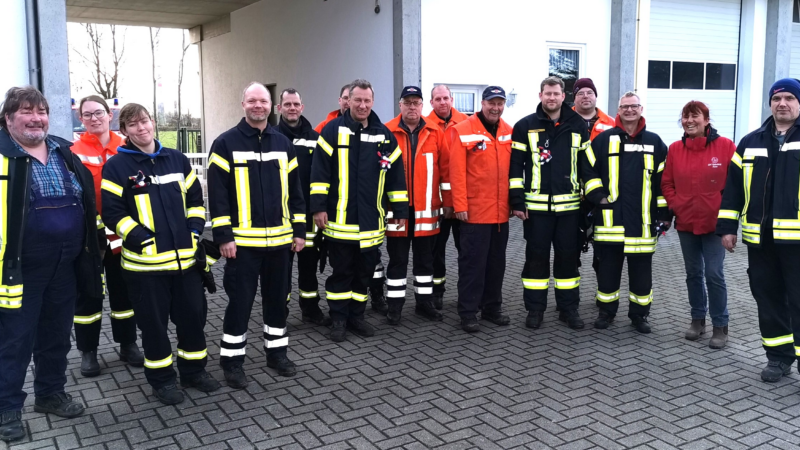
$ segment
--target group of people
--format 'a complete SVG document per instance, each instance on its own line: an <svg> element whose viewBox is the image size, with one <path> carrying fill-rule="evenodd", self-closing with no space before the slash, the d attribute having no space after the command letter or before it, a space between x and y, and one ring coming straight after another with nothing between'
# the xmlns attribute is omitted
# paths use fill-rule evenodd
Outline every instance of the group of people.
<svg viewBox="0 0 800 450"><path fill-rule="evenodd" d="M440 84L431 91L432 113L422 116L424 95L418 86L406 86L399 94L399 115L384 124L373 110L374 91L369 81L358 79L340 89L339 107L314 129L304 115L301 93L290 87L279 94L279 126L267 123L273 100L265 86L252 82L242 92L243 119L214 140L208 158L206 206L201 183L186 156L156 141L152 118L145 107L131 102L118 113L122 139L108 129L112 112L102 98L93 95L80 101L79 114L88 131L74 144L48 134L48 102L32 86L8 90L0 114L0 365L0 440L21 439L24 377L33 354L35 410L64 417L78 416L85 408L64 390L72 324L82 356L81 373L88 377L101 373L97 355L105 284L108 293L113 337L122 361L142 367L157 400L170 405L182 402L167 322L176 324L179 384L208 393L221 386L206 370L206 291L217 291L210 266L225 257L223 286L228 298L220 344L220 362L227 385L238 390L249 385L244 368L250 314L260 283L266 365L283 377L297 374L288 355L287 317L295 252L302 321L330 327L330 339L344 342L348 332L371 337L376 330L364 318L367 299L391 326L401 323L411 251L416 315L440 322L446 276L445 250L451 231L458 251L458 312L464 332L480 331L479 318L504 327L511 321L501 308L510 217L522 219L526 260L520 278L529 329L542 327L551 277L551 245L555 250L552 269L558 318L574 330L586 326L579 314L580 250L593 240L598 314L593 327L607 329L619 310L622 266L627 257L629 274L628 318L639 333L651 332L648 316L653 299L652 260L658 237L676 223L686 266L691 322L685 338L696 341L705 331L709 308L713 329L711 348L723 348L728 338L727 294L722 269L725 250L734 251L739 222L748 251L750 286L759 309L759 323L768 362L761 375L764 381L779 381L800 354L793 330L800 326L800 286L792 271L800 265L800 255L792 244L800 242L800 102L800 81L792 79L777 80L768 93L773 116L736 146L711 127L708 106L692 100L680 112L684 137L667 148L659 136L646 129L641 100L631 91L621 97L615 118L596 108L597 88L588 77L574 82L574 108L565 103L565 83L557 76L542 80L537 110L511 126L502 119L507 94L499 85L484 89L480 110L470 117L455 110L449 87ZM329 316L321 311L317 273L327 263L333 271L324 284ZM208 206L213 240L202 239ZM384 268L379 250L385 239L389 264ZM136 342L136 325L142 331L142 353Z"/></svg>

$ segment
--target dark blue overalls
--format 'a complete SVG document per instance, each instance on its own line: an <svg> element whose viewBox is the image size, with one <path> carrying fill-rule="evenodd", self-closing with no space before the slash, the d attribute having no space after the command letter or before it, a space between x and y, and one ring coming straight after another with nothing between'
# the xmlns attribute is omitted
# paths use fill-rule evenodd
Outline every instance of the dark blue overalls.
<svg viewBox="0 0 800 450"><path fill-rule="evenodd" d="M65 196L44 198L36 184L32 182L32 197L24 230L21 260L23 283L22 306L18 309L0 309L0 411L21 411L27 394L22 389L32 354L34 362L34 391L37 398L63 392L66 381L67 354L70 349L70 339L77 293L75 262L84 245L85 237L84 213L79 194L72 186L63 156L56 150L49 162L58 164L65 184Z"/></svg>

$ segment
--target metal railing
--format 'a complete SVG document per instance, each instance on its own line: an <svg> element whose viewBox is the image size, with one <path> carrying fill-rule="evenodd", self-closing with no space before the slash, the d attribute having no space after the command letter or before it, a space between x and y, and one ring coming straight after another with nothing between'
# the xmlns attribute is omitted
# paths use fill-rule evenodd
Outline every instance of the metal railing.
<svg viewBox="0 0 800 450"><path fill-rule="evenodd" d="M183 153L197 153L202 150L202 137L200 129L191 129L184 127L177 129L177 141L176 145L177 149Z"/></svg>

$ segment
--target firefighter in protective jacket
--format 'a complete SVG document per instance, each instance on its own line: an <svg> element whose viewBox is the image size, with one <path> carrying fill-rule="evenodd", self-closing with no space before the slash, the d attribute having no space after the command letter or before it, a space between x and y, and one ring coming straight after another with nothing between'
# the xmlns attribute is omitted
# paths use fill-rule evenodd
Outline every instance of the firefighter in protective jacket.
<svg viewBox="0 0 800 450"><path fill-rule="evenodd" d="M621 99L615 127L602 133L587 147L584 162L585 195L596 207L594 215L594 249L599 261L596 301L600 311L594 327L600 329L606 329L617 313L620 297L620 280L624 258L628 258L630 308L628 315L637 331L648 334L651 330L647 318L653 298L652 285L652 256L656 249L657 237L669 228L670 215L661 190L661 176L665 166L667 148L659 136L646 130L639 97L634 93L628 92Z"/></svg>

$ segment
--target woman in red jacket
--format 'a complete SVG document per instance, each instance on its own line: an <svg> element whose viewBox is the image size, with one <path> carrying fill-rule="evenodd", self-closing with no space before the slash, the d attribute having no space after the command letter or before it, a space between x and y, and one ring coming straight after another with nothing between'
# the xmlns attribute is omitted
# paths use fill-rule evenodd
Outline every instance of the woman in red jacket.
<svg viewBox="0 0 800 450"><path fill-rule="evenodd" d="M685 133L682 139L670 145L662 180L662 190L669 206L676 217L676 225L681 245L687 276L687 285L692 321L685 335L687 340L696 340L705 332L705 319L709 308L714 332L708 346L716 349L723 348L727 341L728 326L727 291L723 271L723 264L725 253L720 237L714 234L728 167L736 148L732 141L719 135L709 123L709 108L699 101L689 101L682 110L681 123Z"/></svg>

